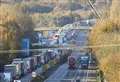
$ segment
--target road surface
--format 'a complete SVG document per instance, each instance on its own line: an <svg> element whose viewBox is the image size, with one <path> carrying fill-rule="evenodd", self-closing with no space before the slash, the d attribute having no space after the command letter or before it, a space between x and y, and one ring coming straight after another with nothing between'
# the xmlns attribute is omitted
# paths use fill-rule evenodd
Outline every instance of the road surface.
<svg viewBox="0 0 120 82"><path fill-rule="evenodd" d="M89 70L83 69L69 70L68 68L68 64L66 63L62 65L49 77L49 78L44 81L45 82L97 82L97 70Z"/></svg>
<svg viewBox="0 0 120 82"><path fill-rule="evenodd" d="M29 74L22 78L21 77L21 82L31 82L32 78L32 73L29 73ZM37 75L41 73L42 73L42 68L39 68L33 72L36 72L37 74Z"/></svg>
<svg viewBox="0 0 120 82"><path fill-rule="evenodd" d="M74 40L74 43L72 44L79 46L86 46L88 41L88 34L90 33L79 31L81 30L72 30L74 31L70 31L68 34L70 35L67 35L71 41ZM56 80L58 79L66 79L66 75L69 73L68 66L67 64L62 64L64 65L60 66L56 72L54 72L54 74L49 77L45 82L59 82L61 82ZM32 73L28 74L24 77L21 78L21 82L30 82L32 79ZM76 70L81 72L80 73L81 75L81 73L85 74L89 72L90 71L84 70L86 71L80 70ZM40 74L42 69L40 68L38 68L35 72L38 74ZM85 75L83 78L84 78L87 76ZM79 52L74 52L77 53ZM74 77L76 78L75 75ZM80 52L79 54L81 54ZM84 42L81 42L82 41ZM54 81L53 80L54 78Z"/></svg>
<svg viewBox="0 0 120 82"><path fill-rule="evenodd" d="M59 67L56 71L57 72L53 72L55 73L49 77L49 78L44 81L45 82L96 82L97 80L97 71L95 70L87 70L77 69L73 71L69 70L68 68L68 64L63 64L63 65ZM81 30L73 30L72 32L71 30L69 34L68 32L69 36L68 34L69 40L73 41L74 39L74 42L72 44L79 46L87 46L88 40L88 34L90 33L86 33L79 31ZM77 54L81 55L82 53L82 56L85 52L80 53L82 52L75 52L77 51L73 52L73 55L78 56ZM83 41L82 43L80 42Z"/></svg>
<svg viewBox="0 0 120 82"><path fill-rule="evenodd" d="M81 81L79 82L97 82L97 71L95 70L85 70L81 69L71 70L68 69L68 64L66 63L64 64L57 69L49 78L44 81L45 82L76 82L76 80L80 80L77 82Z"/></svg>

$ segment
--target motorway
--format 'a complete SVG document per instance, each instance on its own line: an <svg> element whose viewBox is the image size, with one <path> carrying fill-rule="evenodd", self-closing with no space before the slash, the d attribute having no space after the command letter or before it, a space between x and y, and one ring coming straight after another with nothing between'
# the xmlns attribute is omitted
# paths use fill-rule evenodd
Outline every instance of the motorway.
<svg viewBox="0 0 120 82"><path fill-rule="evenodd" d="M62 65L49 77L49 78L44 81L45 82L77 82L76 80L78 80L78 82L92 82L96 82L97 80L97 71L95 70L89 70L83 69L69 70L68 68L68 64L66 63ZM80 52L76 51L72 53L74 56L79 57L79 56L84 54L84 52Z"/></svg>
<svg viewBox="0 0 120 82"><path fill-rule="evenodd" d="M29 74L25 76L26 77L21 78L21 82L31 82L32 78L32 73ZM35 73L36 71L37 75L42 73L42 68L38 68L38 69L34 71Z"/></svg>
<svg viewBox="0 0 120 82"><path fill-rule="evenodd" d="M55 72L55 74L53 74L50 78L55 77L57 79L59 78L59 79L63 79L65 75L67 74L68 68L67 64L64 64L64 65L60 66L60 68L58 68L58 70ZM71 40L74 39L74 40L79 42L80 40L85 41L87 37L85 35L83 35L83 32L81 32L77 30L72 30L75 31L75 34L77 34L77 37L73 37L75 35L73 34L73 36L72 37L68 37L71 38ZM32 80L32 74L31 73L25 76L25 77L21 78L21 82L30 82ZM39 68L35 72L38 74L40 74L42 70L41 68ZM82 43L81 45L86 45ZM70 34L69 36L71 36ZM84 38L83 36L85 36ZM80 38L79 40L78 38ZM55 82L57 82L56 80ZM49 81L52 82L52 81ZM61 75L63 75L61 76ZM82 35L82 36L81 35ZM81 38L82 37L82 38ZM56 76L56 77L55 76Z"/></svg>
<svg viewBox="0 0 120 82"><path fill-rule="evenodd" d="M57 69L49 78L44 81L45 82L96 82L97 80L97 71L95 70L86 70L82 69L70 70L68 68L68 64L66 63L64 64ZM79 30L72 30L76 32L73 32L69 33L69 40L73 42L72 44L76 45L77 46L87 46L88 38L88 36L86 36L90 33L84 33ZM72 55L75 55L77 57L84 54L86 52L74 51L73 51ZM80 43L82 41L85 43ZM70 35L72 34L73 36Z"/></svg>
<svg viewBox="0 0 120 82"><path fill-rule="evenodd" d="M66 34L68 37L69 41L74 42L70 44L73 44L71 45L82 46L86 46L88 42L88 35L89 33L78 30L73 30L71 31L67 34ZM68 77L70 76L68 76L70 72L68 69L68 66L66 62L65 64L61 65L47 80L44 82L60 82L60 79L65 80L64 82L68 82L64 79L73 79ZM76 70L76 72L77 72L75 76L72 77L77 78L78 76L78 72L80 74L79 78L80 77L86 78L88 74L89 70ZM32 74L31 73L27 75L21 79L21 82L30 82L32 79ZM35 71L37 74L40 74L42 70L43 69L39 68ZM75 54L82 54L83 52L82 53L77 51L73 52ZM84 80L81 82L86 82ZM80 42L83 41L82 43ZM92 82L94 82L93 80Z"/></svg>
<svg viewBox="0 0 120 82"><path fill-rule="evenodd" d="M77 70L73 70L75 71L68 70L68 66L69 65L65 64L63 65L52 75L46 80L43 82L75 82L76 80L80 80L77 82L81 81L79 82L95 82L98 80L96 79L97 77L96 78L97 74L96 76L97 72L96 70L79 70L81 69Z"/></svg>
<svg viewBox="0 0 120 82"><path fill-rule="evenodd" d="M66 63L64 64L57 69L55 73L54 71L54 74L49 77L49 78L44 81L45 82L96 82L97 80L97 71L95 70L89 70L77 69L73 71L69 70L68 68L68 64ZM69 33L68 34L69 42L70 40L72 45L73 44L77 46L82 46L80 47L84 46L87 46L88 44L88 37L89 33L88 32L84 32L79 30L73 30ZM76 54L80 54L79 55L86 53L85 52L81 52L75 51L73 52L75 56L79 56Z"/></svg>

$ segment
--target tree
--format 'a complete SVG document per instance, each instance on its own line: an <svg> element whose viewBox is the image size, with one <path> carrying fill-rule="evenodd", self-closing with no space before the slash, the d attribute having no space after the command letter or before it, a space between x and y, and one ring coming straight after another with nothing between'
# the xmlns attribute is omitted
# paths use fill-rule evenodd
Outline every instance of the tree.
<svg viewBox="0 0 120 82"><path fill-rule="evenodd" d="M120 38L119 40L120 34L120 18L119 13L120 15L119 6L120 1L116 0L113 0L113 2L109 12L109 17L105 17L103 20L96 24L94 29L92 31L90 37L90 41L91 45L110 45L117 44L115 45L119 44ZM107 47L93 48L94 52L95 50L96 55L99 60L100 64L99 66L102 71L104 72L105 78L106 78L108 82L120 82L120 72L119 74L120 68L120 47L118 46L114 47Z"/></svg>
<svg viewBox="0 0 120 82"><path fill-rule="evenodd" d="M0 39L0 43L3 45L0 45L0 50L11 50L20 49L20 42L23 37L28 37L28 35L30 39L33 39L33 31L34 25L32 21L32 18L31 18L23 12L22 13L22 9L17 9L15 6L3 4L0 7L0 37L1 35ZM5 64L6 62L7 64L9 60L10 61L17 56L15 55L17 54L8 54L4 55L3 53L0 53L0 60Z"/></svg>

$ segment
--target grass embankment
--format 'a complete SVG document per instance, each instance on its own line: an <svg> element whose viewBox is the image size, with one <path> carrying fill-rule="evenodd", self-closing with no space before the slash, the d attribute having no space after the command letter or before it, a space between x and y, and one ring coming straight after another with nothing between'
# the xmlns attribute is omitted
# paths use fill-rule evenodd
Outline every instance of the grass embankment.
<svg viewBox="0 0 120 82"><path fill-rule="evenodd" d="M110 45L114 44L119 46L110 47L107 47L93 48L94 52L95 52L98 59L100 63L100 69L104 72L105 78L106 78L108 82L120 82L120 16L119 5L120 1L116 0L113 0L113 1L112 5L110 9L109 18L107 18L95 25L95 27L91 33L90 37L90 41L91 45Z"/></svg>

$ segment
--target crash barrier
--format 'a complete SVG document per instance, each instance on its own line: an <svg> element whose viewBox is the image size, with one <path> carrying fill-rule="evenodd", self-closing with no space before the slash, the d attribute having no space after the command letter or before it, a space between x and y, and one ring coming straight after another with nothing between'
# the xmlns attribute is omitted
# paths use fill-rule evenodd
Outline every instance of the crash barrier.
<svg viewBox="0 0 120 82"><path fill-rule="evenodd" d="M84 79L77 78L73 79L55 79L43 81L46 82L97 82L97 80L95 79Z"/></svg>

